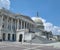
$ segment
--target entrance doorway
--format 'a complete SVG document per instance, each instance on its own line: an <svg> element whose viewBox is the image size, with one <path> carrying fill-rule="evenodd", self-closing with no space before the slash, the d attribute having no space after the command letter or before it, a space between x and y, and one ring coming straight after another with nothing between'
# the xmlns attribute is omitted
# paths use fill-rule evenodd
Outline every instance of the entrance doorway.
<svg viewBox="0 0 60 50"><path fill-rule="evenodd" d="M12 39L14 42L15 38L14 36L16 35L12 34Z"/></svg>
<svg viewBox="0 0 60 50"><path fill-rule="evenodd" d="M19 37L19 42L22 42L22 34L20 34Z"/></svg>
<svg viewBox="0 0 60 50"><path fill-rule="evenodd" d="M10 40L10 34L8 34L8 40Z"/></svg>
<svg viewBox="0 0 60 50"><path fill-rule="evenodd" d="M3 41L5 41L5 33L3 33Z"/></svg>

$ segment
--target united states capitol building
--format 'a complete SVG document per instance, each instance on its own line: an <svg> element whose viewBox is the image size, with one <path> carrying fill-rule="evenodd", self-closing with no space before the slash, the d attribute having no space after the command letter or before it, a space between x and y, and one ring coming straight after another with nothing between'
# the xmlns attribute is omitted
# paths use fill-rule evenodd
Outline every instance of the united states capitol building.
<svg viewBox="0 0 60 50"><path fill-rule="evenodd" d="M23 42L28 42L32 41L33 42L37 41L37 39L41 41L41 43L44 39L44 41L48 40L46 41L51 40L53 39L51 39L53 35L52 36L52 32L48 32L44 30L44 26L42 21L39 17L35 17L35 19L33 20L28 16L20 14L17 14L3 8L1 9L0 10L0 41L10 41Z"/></svg>

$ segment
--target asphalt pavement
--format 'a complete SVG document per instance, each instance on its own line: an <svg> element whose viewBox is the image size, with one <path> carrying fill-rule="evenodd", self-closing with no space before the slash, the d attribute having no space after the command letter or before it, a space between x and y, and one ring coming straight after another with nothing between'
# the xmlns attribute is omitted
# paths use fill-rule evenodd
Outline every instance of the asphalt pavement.
<svg viewBox="0 0 60 50"><path fill-rule="evenodd" d="M51 44L31 44L25 43L21 44L20 42L0 42L0 50L60 50L60 48L56 47L55 47ZM55 43L54 43L54 46L56 44L58 47L58 43ZM59 42L59 44L60 44L60 43Z"/></svg>

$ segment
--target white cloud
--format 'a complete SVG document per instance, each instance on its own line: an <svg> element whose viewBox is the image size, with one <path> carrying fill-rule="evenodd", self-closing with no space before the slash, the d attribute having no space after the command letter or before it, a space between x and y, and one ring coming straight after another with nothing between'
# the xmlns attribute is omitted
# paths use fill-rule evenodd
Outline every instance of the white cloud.
<svg viewBox="0 0 60 50"><path fill-rule="evenodd" d="M3 8L9 9L10 7L10 0L0 0L0 8L5 7Z"/></svg>
<svg viewBox="0 0 60 50"><path fill-rule="evenodd" d="M60 32L60 29L57 31Z"/></svg>
<svg viewBox="0 0 60 50"><path fill-rule="evenodd" d="M60 35L60 27L56 26L54 26L52 31L54 34L55 35Z"/></svg>
<svg viewBox="0 0 60 50"><path fill-rule="evenodd" d="M53 27L53 24L49 22L45 22L44 24L46 32L47 31L52 31Z"/></svg>
<svg viewBox="0 0 60 50"><path fill-rule="evenodd" d="M46 32L47 31L53 31L51 32L55 35L60 35L60 27L56 26L55 27L52 23L48 22L45 22L44 24Z"/></svg>
<svg viewBox="0 0 60 50"><path fill-rule="evenodd" d="M53 31L51 32L55 35L60 35L60 27L56 26L55 26L51 23L46 21L45 19L41 18L40 19L42 20L46 31ZM36 17L31 18L34 20Z"/></svg>

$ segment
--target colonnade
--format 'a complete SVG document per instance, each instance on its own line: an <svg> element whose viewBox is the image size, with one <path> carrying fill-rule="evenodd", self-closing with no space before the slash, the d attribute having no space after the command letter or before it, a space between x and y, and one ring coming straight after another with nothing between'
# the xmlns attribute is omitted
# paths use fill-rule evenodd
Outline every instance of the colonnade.
<svg viewBox="0 0 60 50"><path fill-rule="evenodd" d="M22 29L30 29L31 28L32 29L34 27L33 24L30 23L19 19L17 21L17 30Z"/></svg>
<svg viewBox="0 0 60 50"><path fill-rule="evenodd" d="M2 33L2 40L4 40L5 37L5 40L9 40L10 37L10 40L13 40L12 38L13 38L13 34L14 34L14 38L17 38L15 37L16 36L16 32L14 33L14 29L16 31L16 30L20 30L20 29L31 29L31 30L34 30L32 29L34 27L33 24L27 21L21 20L21 19L15 19L16 18L8 17L8 16L2 16L2 26L1 27L4 25L3 29L5 30L7 29L7 31L5 32L3 31L3 33ZM8 32L8 30L10 31ZM4 33L5 35L3 35ZM10 29L10 30L9 29ZM10 33L9 33L10 32Z"/></svg>

